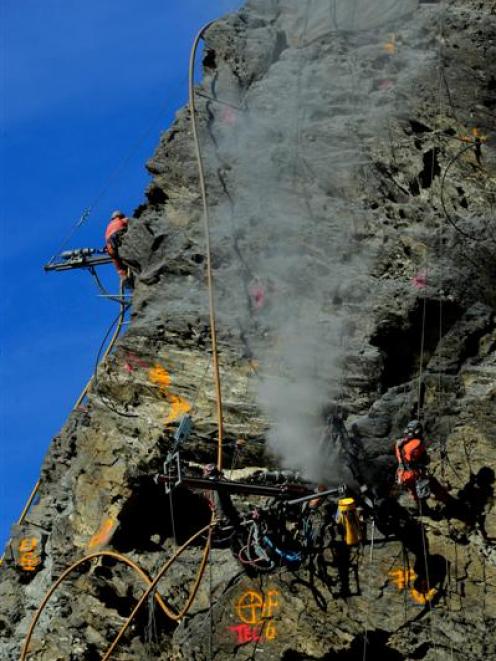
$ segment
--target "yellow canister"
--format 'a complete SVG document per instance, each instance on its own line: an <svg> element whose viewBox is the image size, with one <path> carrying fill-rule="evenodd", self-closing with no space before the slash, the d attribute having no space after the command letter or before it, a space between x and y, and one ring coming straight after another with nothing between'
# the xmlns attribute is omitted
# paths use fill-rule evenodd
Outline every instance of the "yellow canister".
<svg viewBox="0 0 496 661"><path fill-rule="evenodd" d="M362 536L360 523L356 509L356 504L354 498L349 497L338 500L338 504L337 523L343 527L343 538L346 545L354 545L358 543L362 540Z"/></svg>

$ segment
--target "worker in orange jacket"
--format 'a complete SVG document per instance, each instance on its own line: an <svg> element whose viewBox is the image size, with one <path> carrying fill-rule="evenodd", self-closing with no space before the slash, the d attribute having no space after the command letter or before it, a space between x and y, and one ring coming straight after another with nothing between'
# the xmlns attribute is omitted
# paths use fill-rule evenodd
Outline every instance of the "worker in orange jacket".
<svg viewBox="0 0 496 661"><path fill-rule="evenodd" d="M128 274L128 269L119 256L119 251L122 240L127 230L129 220L122 211L117 210L112 213L110 221L105 232L105 239L107 251L113 262L119 275L123 280L127 278Z"/></svg>
<svg viewBox="0 0 496 661"><path fill-rule="evenodd" d="M429 474L427 467L430 461L425 445L423 425L417 420L412 420L407 424L403 438L397 441L395 445L395 452L398 463L396 478L398 484L409 491L417 504L421 501L423 509L427 514L428 508L425 502L431 495L437 500L446 504L453 500L449 495L447 491L434 476Z"/></svg>
<svg viewBox="0 0 496 661"><path fill-rule="evenodd" d="M404 432L403 438L397 441L395 445L395 452L398 463L396 478L397 483L411 493L416 502L423 500L430 495L429 480L427 473L426 468L430 461L424 442L423 427L421 423L417 420L412 420L408 424Z"/></svg>

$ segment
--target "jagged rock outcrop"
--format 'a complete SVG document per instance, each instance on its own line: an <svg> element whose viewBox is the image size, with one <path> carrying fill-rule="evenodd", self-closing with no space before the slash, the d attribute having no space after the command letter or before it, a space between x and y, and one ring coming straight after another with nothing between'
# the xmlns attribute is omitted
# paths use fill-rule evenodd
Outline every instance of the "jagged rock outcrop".
<svg viewBox="0 0 496 661"><path fill-rule="evenodd" d="M157 605L147 604L114 653L114 659L363 659L365 636L367 658L404 659L492 658L496 651L495 549L496 517L492 505L496 448L495 203L496 4L488 0L450 0L429 4L408 0L249 0L240 11L213 24L205 34L204 77L196 99L212 226L213 258L225 418L225 468L284 466L331 485L348 478L340 461L324 462L319 452L319 430L326 407L339 403L359 453L360 472L376 493L376 545L353 550L331 544L320 559L304 567L259 575L243 568L229 548L213 548L194 606L178 626L166 619ZM0 573L0 647L2 658L16 660L36 606L65 568L87 553L103 548L123 553L153 577L179 544L209 521L210 511L201 496L178 489L171 503L161 488L145 477L160 470L181 414L190 410L195 425L183 456L193 463L215 462L215 396L212 381L202 211L189 111L182 109L147 166L154 177L126 237L122 253L136 273L131 324L99 371L85 405L72 413L51 446L42 468L40 496L23 527L13 531L12 548L37 531L45 550L41 568L21 572L9 552ZM77 572L51 599L34 632L29 659L100 659L142 592L143 585L130 568L105 557ZM391 446L408 419L420 413L429 433L433 475L450 490L446 502L415 518L405 496L386 498L393 485L395 461ZM187 550L159 583L159 592L179 611L187 599L201 556L204 538ZM238 497L234 503L245 512L259 500Z"/></svg>

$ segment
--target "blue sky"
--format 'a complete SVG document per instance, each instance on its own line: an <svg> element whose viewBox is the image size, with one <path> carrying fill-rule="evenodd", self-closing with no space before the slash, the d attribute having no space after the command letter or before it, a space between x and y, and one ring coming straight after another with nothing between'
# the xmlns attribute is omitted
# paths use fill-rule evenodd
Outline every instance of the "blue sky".
<svg viewBox="0 0 496 661"><path fill-rule="evenodd" d="M1 129L0 154L0 272L2 285L0 333L0 544L2 548L39 474L41 463L51 440L63 424L75 400L92 373L98 347L116 311L115 304L100 299L89 275L81 271L44 274L42 267L58 249L84 209L99 197L95 210L67 247L102 246L102 237L109 213L117 206L129 213L143 201L143 193L149 179L143 164L152 154L160 136L186 98L188 56L194 35L203 23L241 5L241 0L126 0L120 3L115 0L2 0L0 7L0 107ZM117 279L111 267L102 267L101 274L109 289L116 289ZM98 196L119 166L123 165L118 176L112 179L103 196Z"/></svg>

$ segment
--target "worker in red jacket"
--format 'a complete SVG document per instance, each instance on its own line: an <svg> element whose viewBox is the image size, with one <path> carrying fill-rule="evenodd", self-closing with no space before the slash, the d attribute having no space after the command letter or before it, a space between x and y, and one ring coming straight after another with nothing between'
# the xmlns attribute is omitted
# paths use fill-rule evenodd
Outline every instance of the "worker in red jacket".
<svg viewBox="0 0 496 661"><path fill-rule="evenodd" d="M105 239L107 251L113 262L119 275L122 279L126 279L128 274L128 269L119 256L119 251L122 240L127 230L129 220L122 211L117 210L112 213L110 221L105 232Z"/></svg>

